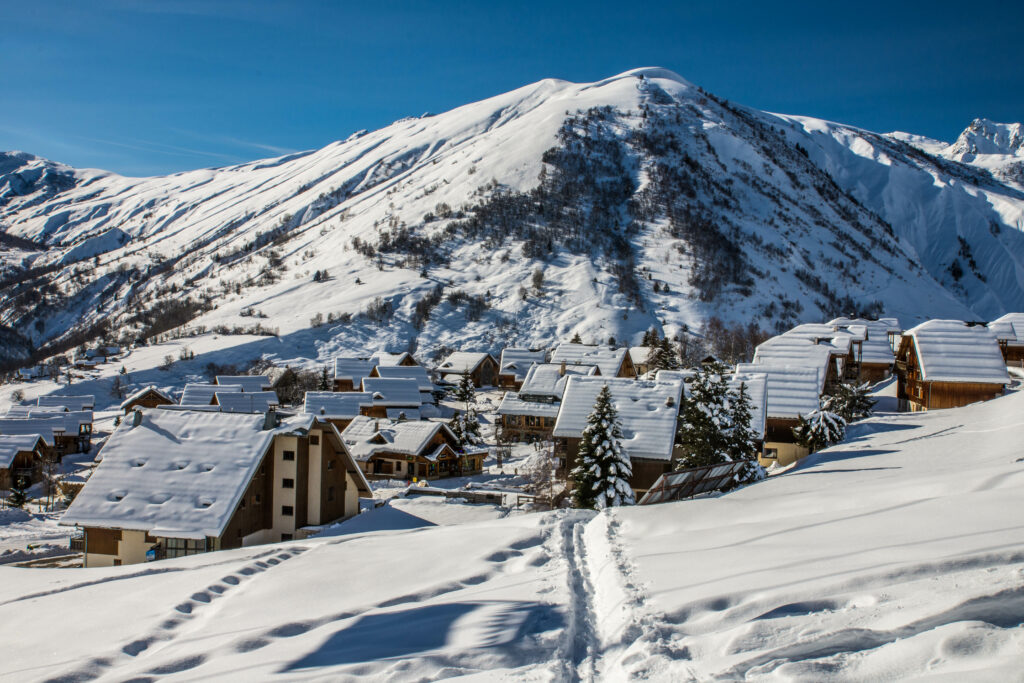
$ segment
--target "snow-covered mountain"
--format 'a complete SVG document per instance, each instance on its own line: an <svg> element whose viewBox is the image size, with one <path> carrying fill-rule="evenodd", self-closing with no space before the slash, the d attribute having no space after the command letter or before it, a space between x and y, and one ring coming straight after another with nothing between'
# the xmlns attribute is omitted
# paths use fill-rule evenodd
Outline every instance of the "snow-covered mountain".
<svg viewBox="0 0 1024 683"><path fill-rule="evenodd" d="M1019 153L1020 127L975 122L952 147L905 134L883 135L823 120L761 112L722 100L664 69L646 67L587 85L549 79L435 116L404 119L375 132L360 131L323 149L239 165L150 178L129 178L94 170L76 170L19 152L0 156L1 321L39 345L76 342L111 329L146 335L181 323L225 330L270 326L305 357L324 357L343 349L468 347L495 348L505 343L540 344L577 331L591 341L632 339L654 323L673 333L684 325L697 330L710 315L769 328L855 311L897 314L908 323L922 317L990 318L1024 307L1024 190L1006 159Z"/></svg>

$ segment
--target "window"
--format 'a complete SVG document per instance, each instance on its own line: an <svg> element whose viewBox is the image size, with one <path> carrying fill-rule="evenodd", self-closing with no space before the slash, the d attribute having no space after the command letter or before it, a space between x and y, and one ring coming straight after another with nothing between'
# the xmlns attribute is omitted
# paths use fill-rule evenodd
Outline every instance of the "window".
<svg viewBox="0 0 1024 683"><path fill-rule="evenodd" d="M283 460L288 461L295 461L295 451L284 450L282 454Z"/></svg>
<svg viewBox="0 0 1024 683"><path fill-rule="evenodd" d="M253 503L258 506L261 502L261 496L259 493L255 493L253 497Z"/></svg>
<svg viewBox="0 0 1024 683"><path fill-rule="evenodd" d="M113 561L113 566L121 566L123 561L119 558L115 558Z"/></svg>
<svg viewBox="0 0 1024 683"><path fill-rule="evenodd" d="M288 478L282 478L282 487L288 489L294 489L294 479Z"/></svg>
<svg viewBox="0 0 1024 683"><path fill-rule="evenodd" d="M309 444L312 445L319 445L320 442L318 434L311 434L309 437Z"/></svg>
<svg viewBox="0 0 1024 683"><path fill-rule="evenodd" d="M281 511L282 516L293 516L294 512L293 506L282 506Z"/></svg>
<svg viewBox="0 0 1024 683"><path fill-rule="evenodd" d="M774 448L764 448L764 459L778 459L778 450Z"/></svg>
<svg viewBox="0 0 1024 683"><path fill-rule="evenodd" d="M290 533L282 533L281 536L281 541L289 541L293 539L293 535Z"/></svg>
<svg viewBox="0 0 1024 683"><path fill-rule="evenodd" d="M333 486L329 486L327 490L327 498L328 502L333 501L334 501L335 492L335 488Z"/></svg>
<svg viewBox="0 0 1024 683"><path fill-rule="evenodd" d="M246 506L246 499L243 497L240 502L239 507L240 509L244 509Z"/></svg>
<svg viewBox="0 0 1024 683"><path fill-rule="evenodd" d="M167 538L163 540L165 552L167 558L178 557L206 552L207 548L205 538L197 540L193 539Z"/></svg>
<svg viewBox="0 0 1024 683"><path fill-rule="evenodd" d="M335 469L336 461L334 460L329 460L327 463L327 470L331 470Z"/></svg>
<svg viewBox="0 0 1024 683"><path fill-rule="evenodd" d="M395 472L397 473L402 471L402 462L400 461L395 463Z"/></svg>

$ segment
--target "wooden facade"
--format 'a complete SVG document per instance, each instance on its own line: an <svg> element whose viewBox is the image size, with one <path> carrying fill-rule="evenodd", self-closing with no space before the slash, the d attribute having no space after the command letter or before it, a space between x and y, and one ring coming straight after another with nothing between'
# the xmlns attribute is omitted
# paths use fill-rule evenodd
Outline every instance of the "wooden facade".
<svg viewBox="0 0 1024 683"><path fill-rule="evenodd" d="M954 408L992 399L1003 394L1004 384L965 382L931 381L924 380L913 336L908 335L903 337L896 355L897 395L900 410L914 412L926 410Z"/></svg>
<svg viewBox="0 0 1024 683"><path fill-rule="evenodd" d="M46 456L42 446L35 449L17 452L8 468L0 468L0 490L8 490L12 488L14 483L18 477L26 477L30 483L36 483L42 479L42 465Z"/></svg>
<svg viewBox="0 0 1024 683"><path fill-rule="evenodd" d="M499 373L499 368L498 363L493 357L488 354L483 359L469 374L474 386L478 388L490 386L494 386L498 383Z"/></svg>
<svg viewBox="0 0 1024 683"><path fill-rule="evenodd" d="M463 452L458 443L448 438L444 430L439 431L414 455L383 450L376 452L360 464L366 477L370 479L386 479L390 478L426 480L457 476L477 475L481 473L485 452Z"/></svg>
<svg viewBox="0 0 1024 683"><path fill-rule="evenodd" d="M499 424L506 438L513 441L536 441L551 440L557 417L552 417L528 415L501 415Z"/></svg>
<svg viewBox="0 0 1024 683"><path fill-rule="evenodd" d="M630 479L630 485L638 499L649 489L660 476L673 470L675 465L675 454L671 461L642 458L631 458L632 472ZM559 472L567 478L572 470L578 463L581 438L556 438L555 443L555 456Z"/></svg>
<svg viewBox="0 0 1024 683"><path fill-rule="evenodd" d="M859 381L873 384L889 378L892 373L892 364L861 363L860 370Z"/></svg>
<svg viewBox="0 0 1024 683"><path fill-rule="evenodd" d="M155 408L164 405L172 405L173 401L161 393L152 389L148 389L138 396L131 399L122 406L124 415L128 415L133 410L137 408Z"/></svg>
<svg viewBox="0 0 1024 683"><path fill-rule="evenodd" d="M767 417L762 451L758 459L761 465L767 467L774 465L782 467L792 464L810 454L810 450L797 444L792 430L799 424L799 420L795 418L777 418Z"/></svg>

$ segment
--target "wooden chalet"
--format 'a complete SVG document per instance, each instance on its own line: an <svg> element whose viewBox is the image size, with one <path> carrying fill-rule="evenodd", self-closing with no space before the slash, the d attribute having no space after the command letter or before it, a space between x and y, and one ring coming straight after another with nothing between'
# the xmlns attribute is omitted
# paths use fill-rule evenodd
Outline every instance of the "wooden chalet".
<svg viewBox="0 0 1024 683"><path fill-rule="evenodd" d="M303 415L282 420L274 412L258 415L219 412L147 409L134 411L113 433L101 451L102 460L60 521L60 525L80 527L84 532L85 567L121 565L304 537L313 527L357 515L359 497L373 497L367 481L342 444L341 435L334 426Z"/></svg>
<svg viewBox="0 0 1024 683"><path fill-rule="evenodd" d="M788 366L813 370L822 377L819 395L833 390L845 378L845 364L849 351L846 347L823 341L818 342L804 336L785 334L771 338L756 347L752 364L759 365Z"/></svg>
<svg viewBox="0 0 1024 683"><path fill-rule="evenodd" d="M215 392L214 397L214 405L218 406L222 412L248 413L253 414L257 413L261 414L278 408L281 404L275 391L250 391L236 392L230 391L228 392Z"/></svg>
<svg viewBox="0 0 1024 683"><path fill-rule="evenodd" d="M955 320L930 320L907 331L903 336L896 355L897 395L901 410L915 411L958 407L1000 396L1010 381L1005 362L995 333L982 324L970 324Z"/></svg>
<svg viewBox="0 0 1024 683"><path fill-rule="evenodd" d="M51 452L42 436L38 434L25 434L23 435L0 435L0 490L7 490L12 488L17 478L24 477L28 482L33 483L40 481L42 477L42 464Z"/></svg>
<svg viewBox="0 0 1024 683"><path fill-rule="evenodd" d="M371 372L368 378L395 379L412 379L418 384L422 404L431 404L435 402L433 394L434 385L425 367L417 365L406 366L400 365L387 366L378 364Z"/></svg>
<svg viewBox="0 0 1024 683"><path fill-rule="evenodd" d="M323 422L331 422L339 431L343 431L354 418L373 407L373 401L372 394L365 392L335 392L318 391L314 392L306 392L303 407L303 414L309 415Z"/></svg>
<svg viewBox="0 0 1024 683"><path fill-rule="evenodd" d="M42 408L59 409L68 412L93 411L95 408L95 399L93 395L60 395L55 394L51 395L41 396L37 398L37 407Z"/></svg>
<svg viewBox="0 0 1024 683"><path fill-rule="evenodd" d="M71 453L85 453L90 450L93 425L93 412L89 410L66 411L62 407L46 406L41 408L37 406L11 406L5 418L0 419L0 434L26 434L39 433L53 449L53 453L59 458Z"/></svg>
<svg viewBox="0 0 1024 683"><path fill-rule="evenodd" d="M364 378L370 376L377 363L368 359L349 357L337 357L335 361L335 369L333 391L340 392L361 391L362 382Z"/></svg>
<svg viewBox="0 0 1024 683"><path fill-rule="evenodd" d="M377 352L369 358L377 367L416 367L420 365L410 353L406 352L397 353Z"/></svg>
<svg viewBox="0 0 1024 683"><path fill-rule="evenodd" d="M468 375L476 388L495 386L498 381L499 369L498 362L489 353L477 352L453 352L439 365L437 369L444 379L451 382L459 382L462 376Z"/></svg>
<svg viewBox="0 0 1024 683"><path fill-rule="evenodd" d="M657 381L595 376L570 376L567 381L553 432L556 453L562 473L569 473L577 463L579 447L589 414L593 411L597 396L605 385L609 387L623 435L621 445L623 452L629 456L632 466L631 485L639 497L663 474L672 470L678 453L675 446L678 418L684 388L682 380Z"/></svg>
<svg viewBox="0 0 1024 683"><path fill-rule="evenodd" d="M342 439L347 450L360 465L365 475L371 479L390 478L412 480L434 479L452 476L465 476L481 473L486 450L464 449L447 425L439 422L417 421L392 421L361 416L354 419L342 433Z"/></svg>
<svg viewBox="0 0 1024 683"><path fill-rule="evenodd" d="M370 395L372 403L369 407L364 407L361 412L364 416L397 420L417 420L421 418L422 397L417 380L410 378L375 378L369 377L363 379L362 386L363 392Z"/></svg>
<svg viewBox="0 0 1024 683"><path fill-rule="evenodd" d="M861 343L859 365L859 381L873 384L891 377L895 361L891 330L898 329L898 325L894 323L895 319L876 320L837 318L828 323L838 330L858 334L860 329L864 329Z"/></svg>
<svg viewBox="0 0 1024 683"><path fill-rule="evenodd" d="M544 363L532 365L526 374L519 392L506 392L497 410L499 425L505 438L514 441L543 441L551 438L567 378L571 376L598 376L600 371L596 366L573 365Z"/></svg>
<svg viewBox="0 0 1024 683"><path fill-rule="evenodd" d="M1024 313L1009 313L989 323L988 327L995 333L1006 365L1024 368Z"/></svg>
<svg viewBox="0 0 1024 683"><path fill-rule="evenodd" d="M214 384L221 386L239 386L242 392L248 393L252 393L268 391L273 389L273 384L269 376L263 375L216 375Z"/></svg>
<svg viewBox="0 0 1024 683"><path fill-rule="evenodd" d="M562 343L555 348L551 355L550 362L556 364L564 363L568 366L581 365L585 366L592 365L598 367L601 376L609 378L619 377L630 378L637 378L637 371L629 352L627 348L614 348L606 346L595 346L571 343Z"/></svg>
<svg viewBox="0 0 1024 683"><path fill-rule="evenodd" d="M219 393L223 394L231 392L241 393L242 389L241 385L223 385L208 383L187 383L184 388L179 403L182 406L211 406L216 405L216 395Z"/></svg>
<svg viewBox="0 0 1024 683"><path fill-rule="evenodd" d="M175 402L171 396L154 385L150 385L135 392L126 398L119 406L125 415L136 408L155 408L164 405L173 405Z"/></svg>
<svg viewBox="0 0 1024 683"><path fill-rule="evenodd" d="M637 375L642 377L647 375L650 370L649 361L651 354L655 351L655 347L641 346L635 346L628 349L629 356L635 368Z"/></svg>
<svg viewBox="0 0 1024 683"><path fill-rule="evenodd" d="M760 363L738 364L734 377L759 374L765 376L764 421L763 451L759 460L765 467L773 465L784 466L793 463L809 454L809 450L797 444L792 430L799 422L800 418L819 408L821 395L824 388L824 372L822 368Z"/></svg>
<svg viewBox="0 0 1024 683"><path fill-rule="evenodd" d="M523 348L507 347L502 352L499 364L498 386L518 391L522 385L528 371L535 364L544 364L547 359L547 351L543 349L538 350Z"/></svg>

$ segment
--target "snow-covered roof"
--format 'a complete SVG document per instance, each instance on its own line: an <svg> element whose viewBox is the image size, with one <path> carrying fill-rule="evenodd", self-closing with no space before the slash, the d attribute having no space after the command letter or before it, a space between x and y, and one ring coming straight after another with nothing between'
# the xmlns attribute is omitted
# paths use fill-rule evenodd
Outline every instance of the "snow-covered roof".
<svg viewBox="0 0 1024 683"><path fill-rule="evenodd" d="M553 434L557 437L579 438L593 409L598 394L603 386L608 385L623 434L621 444L624 452L631 457L664 461L671 460L679 410L684 384L677 380L663 382L625 378L572 376L568 380Z"/></svg>
<svg viewBox="0 0 1024 683"><path fill-rule="evenodd" d="M363 379L362 386L363 392L371 394L374 406L413 407L418 407L422 402L421 394L417 380L409 378L378 378L368 377Z"/></svg>
<svg viewBox="0 0 1024 683"><path fill-rule="evenodd" d="M445 374L456 374L463 375L471 373L491 356L487 353L481 352L460 352L452 352L438 367L439 371Z"/></svg>
<svg viewBox="0 0 1024 683"><path fill-rule="evenodd" d="M738 391L741 383L745 385L750 399L751 413L750 427L759 437L763 438L766 427L767 376L763 373L757 372L738 372L733 374L729 381L730 388Z"/></svg>
<svg viewBox="0 0 1024 683"><path fill-rule="evenodd" d="M236 385L241 387L241 391L246 392L258 392L270 389L272 385L270 378L264 375L218 375L215 379L216 385L224 385L231 386Z"/></svg>
<svg viewBox="0 0 1024 683"><path fill-rule="evenodd" d="M796 419L818 409L824 381L823 371L813 368L779 364L752 363L736 365L736 375L746 375L763 374L766 379L765 418Z"/></svg>
<svg viewBox="0 0 1024 683"><path fill-rule="evenodd" d="M1020 346L1024 345L1024 313L1016 312L1012 312L1004 315L989 323L989 328L996 334L998 339L1006 342L1011 346Z"/></svg>
<svg viewBox="0 0 1024 683"><path fill-rule="evenodd" d="M369 376L374 367L378 364L374 361L366 359L350 357L339 357L335 359L335 380L351 380L354 387L358 387L364 378Z"/></svg>
<svg viewBox="0 0 1024 683"><path fill-rule="evenodd" d="M271 391L251 392L217 392L215 396L217 405L219 405L222 412L237 413L265 413L270 407L279 405L279 400L276 392Z"/></svg>
<svg viewBox="0 0 1024 683"><path fill-rule="evenodd" d="M425 367L419 366L406 366L396 365L390 366L380 365L376 367L375 372L382 378L402 378L415 380L421 392L430 392L433 388L433 384Z"/></svg>
<svg viewBox="0 0 1024 683"><path fill-rule="evenodd" d="M306 392L303 408L303 413L326 419L352 419L360 414L360 408L372 406L373 402L371 394L364 392L341 392L312 391Z"/></svg>
<svg viewBox="0 0 1024 683"><path fill-rule="evenodd" d="M615 377L618 373L628 352L626 348L614 348L603 346L593 346L571 343L560 343L551 354L550 362L559 364L564 361L568 365L596 365L603 377Z"/></svg>
<svg viewBox="0 0 1024 683"><path fill-rule="evenodd" d="M92 410L95 406L95 397L92 395L46 395L37 397L37 406L42 407L57 407L61 406L70 411Z"/></svg>
<svg viewBox="0 0 1024 683"><path fill-rule="evenodd" d="M832 355L847 355L855 336L846 330L837 330L834 326L827 324L806 323L797 326L780 336L785 337L799 337L829 348Z"/></svg>
<svg viewBox="0 0 1024 683"><path fill-rule="evenodd" d="M983 325L970 326L959 320L929 320L909 330L904 335L913 338L923 381L970 383L1006 384L1010 381L1004 360L994 333Z"/></svg>
<svg viewBox="0 0 1024 683"><path fill-rule="evenodd" d="M149 385L129 395L119 406L122 410L134 401L139 399L149 393L153 393L171 403L174 402L172 397L166 392L160 389L155 385Z"/></svg>
<svg viewBox="0 0 1024 683"><path fill-rule="evenodd" d="M654 349L654 347L642 346L636 346L634 347L629 347L629 354L634 365L646 364L650 354Z"/></svg>
<svg viewBox="0 0 1024 683"><path fill-rule="evenodd" d="M264 416L218 412L144 410L138 425L132 420L124 420L109 438L101 451L102 461L61 519L61 525L158 531L164 536L183 537L189 533L213 537L222 535L253 475L269 448L275 433L294 429L296 424L286 423L276 429L264 429Z"/></svg>
<svg viewBox="0 0 1024 683"><path fill-rule="evenodd" d="M54 446L54 433L66 433L66 422L56 414L51 417L19 418L0 418L0 435L29 435L36 434L42 437L48 446Z"/></svg>
<svg viewBox="0 0 1024 683"><path fill-rule="evenodd" d="M41 443L45 444L45 440L38 434L28 434L6 435L0 435L0 469L6 469L10 468L17 454L23 452L30 452L35 450L39 447Z"/></svg>
<svg viewBox="0 0 1024 683"><path fill-rule="evenodd" d="M829 344L818 344L803 336L791 335L781 335L772 338L757 346L755 352L753 360L753 364L785 365L815 369L821 372L822 382L827 374L827 370L835 348Z"/></svg>
<svg viewBox="0 0 1024 683"><path fill-rule="evenodd" d="M390 420L421 420L421 413L419 408L408 408L394 407L394 408L385 408L385 415Z"/></svg>
<svg viewBox="0 0 1024 683"><path fill-rule="evenodd" d="M428 457L432 454L436 457L436 449L428 448L431 440L441 431L454 443L455 438L446 425L439 422L413 421L397 422L358 415L342 432L342 440L349 452L356 460L367 461L375 454L383 452Z"/></svg>
<svg viewBox="0 0 1024 683"><path fill-rule="evenodd" d="M180 401L180 405L208 405L213 402L215 394L220 393L241 392L243 388L239 385L224 385L201 383L189 383L185 385Z"/></svg>
<svg viewBox="0 0 1024 683"><path fill-rule="evenodd" d="M851 331L862 327L866 332L866 337L861 346L861 362L865 364L890 365L894 362L894 353L888 337L890 326L887 322L861 319L837 318L829 323L835 327Z"/></svg>
<svg viewBox="0 0 1024 683"><path fill-rule="evenodd" d="M515 392L505 392L497 410L498 415L521 415L556 418L559 410L559 402L549 402L525 401L521 399L519 394Z"/></svg>
<svg viewBox="0 0 1024 683"><path fill-rule="evenodd" d="M499 366L501 374L513 375L518 382L523 381L529 368L535 363L545 363L547 355L547 351L543 349L539 350L533 350L526 348L508 347L502 350Z"/></svg>
<svg viewBox="0 0 1024 683"><path fill-rule="evenodd" d="M571 376L587 376L597 374L598 368L594 365L567 365L563 376L561 364L546 363L533 365L527 372L519 392L523 396L540 396L561 399L567 378Z"/></svg>
<svg viewBox="0 0 1024 683"><path fill-rule="evenodd" d="M416 360L407 352L396 353L378 352L371 356L370 360L376 365L386 367L397 366L407 360Z"/></svg>

